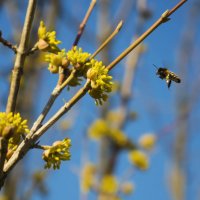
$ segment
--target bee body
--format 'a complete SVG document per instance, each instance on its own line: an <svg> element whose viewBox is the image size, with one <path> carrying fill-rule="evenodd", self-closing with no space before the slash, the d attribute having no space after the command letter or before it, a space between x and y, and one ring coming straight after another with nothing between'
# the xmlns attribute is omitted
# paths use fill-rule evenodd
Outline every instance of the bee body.
<svg viewBox="0 0 200 200"><path fill-rule="evenodd" d="M157 75L160 77L158 78L165 79L168 87L169 89L172 81L173 81L177 83L180 83L181 81L181 79L173 72L172 72L166 68L158 68L154 65L157 69L157 71L156 75Z"/></svg>

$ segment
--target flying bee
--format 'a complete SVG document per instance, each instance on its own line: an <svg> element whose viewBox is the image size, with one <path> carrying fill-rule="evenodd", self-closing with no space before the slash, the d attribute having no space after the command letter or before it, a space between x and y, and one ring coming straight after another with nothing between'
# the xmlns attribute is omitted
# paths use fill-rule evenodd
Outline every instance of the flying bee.
<svg viewBox="0 0 200 200"><path fill-rule="evenodd" d="M165 79L168 87L169 89L172 81L173 81L177 83L180 83L181 81L181 79L173 72L172 72L166 68L159 68L155 65L153 64L154 66L157 70L156 76L157 75L160 77L158 78Z"/></svg>

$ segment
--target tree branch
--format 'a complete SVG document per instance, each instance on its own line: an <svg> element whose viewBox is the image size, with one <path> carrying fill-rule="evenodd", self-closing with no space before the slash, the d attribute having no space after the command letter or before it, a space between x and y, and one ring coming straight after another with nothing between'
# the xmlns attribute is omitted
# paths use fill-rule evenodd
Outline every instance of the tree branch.
<svg viewBox="0 0 200 200"><path fill-rule="evenodd" d="M89 7L87 12L82 22L79 27L79 31L78 32L75 40L73 44L73 47L77 45L80 39L85 28L87 22L96 3L96 0L92 0Z"/></svg>
<svg viewBox="0 0 200 200"><path fill-rule="evenodd" d="M17 51L17 47L16 46L12 44L8 41L2 37L2 31L0 31L0 43L1 43L5 46L6 46L12 50L13 50L13 51L16 55Z"/></svg>
<svg viewBox="0 0 200 200"><path fill-rule="evenodd" d="M12 79L10 87L10 90L7 103L6 111L7 113L16 111L15 110L16 104L20 83L21 78L25 59L25 52L27 48L30 33L36 5L36 0L29 0L27 11L23 28L20 42L19 46L17 50L16 58L13 71L12 72ZM5 153L6 151L7 153L8 143L4 143L2 139L3 144L1 147L1 152L3 152L0 159L2 166L5 161L6 158ZM3 186L5 178L6 177L4 172L2 171L3 167L0 168L2 168L0 172L0 188Z"/></svg>
<svg viewBox="0 0 200 200"><path fill-rule="evenodd" d="M7 103L6 112L14 112L15 110L20 83L21 77L23 73L24 62L26 57L25 53L28 45L29 37L31 31L32 21L33 23L34 14L36 6L36 1L38 0L29 0L27 11L23 28L20 42L17 52L14 67L12 73L12 79L10 87L10 90Z"/></svg>
<svg viewBox="0 0 200 200"><path fill-rule="evenodd" d="M184 4L187 0L182 0L175 6L170 10L166 10L157 21L134 42L126 49L112 62L106 67L110 70L117 64L127 55L136 47L147 37L157 28L163 23L167 22L169 19L170 15L174 13L178 8Z"/></svg>

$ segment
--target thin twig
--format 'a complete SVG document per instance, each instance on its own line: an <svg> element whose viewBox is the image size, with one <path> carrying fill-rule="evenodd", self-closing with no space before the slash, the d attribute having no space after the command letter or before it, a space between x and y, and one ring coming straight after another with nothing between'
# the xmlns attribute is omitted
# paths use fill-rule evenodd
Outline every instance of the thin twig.
<svg viewBox="0 0 200 200"><path fill-rule="evenodd" d="M85 16L79 27L79 31L78 32L75 40L73 44L73 47L77 45L85 28L87 22L96 3L96 0L92 0Z"/></svg>
<svg viewBox="0 0 200 200"><path fill-rule="evenodd" d="M170 10L166 10L157 21L134 42L126 49L112 62L106 67L110 70L117 64L127 55L136 47L148 36L158 27L163 23L167 22L169 20L169 16L176 11L179 7L183 5L187 0L183 0L180 2Z"/></svg>
<svg viewBox="0 0 200 200"><path fill-rule="evenodd" d="M56 99L59 95L61 92L65 87L75 76L75 74L76 70L72 70L71 74L70 75L62 84L63 85L57 85L59 86L55 87L51 94L51 95L42 112L39 116L37 120L35 122L32 128L31 129L30 135L31 134L32 134L40 127L42 123L49 111Z"/></svg>
<svg viewBox="0 0 200 200"><path fill-rule="evenodd" d="M51 146L41 145L40 145L36 143L36 144L33 145L32 148L44 150L49 149L47 148Z"/></svg>
<svg viewBox="0 0 200 200"><path fill-rule="evenodd" d="M113 32L102 44L91 56L90 59L94 58L109 42L113 39L120 30L123 24L123 23L122 19L118 24L116 28Z"/></svg>
<svg viewBox="0 0 200 200"><path fill-rule="evenodd" d="M38 49L38 47L37 42L33 47L26 52L26 54L27 56L32 54L36 52Z"/></svg>
<svg viewBox="0 0 200 200"><path fill-rule="evenodd" d="M74 46L78 46L77 45L82 35L88 20L96 3L96 0L91 0L91 2L85 15L82 21L79 26L79 29L76 36L73 44L71 49L73 49ZM59 79L57 83L57 86L60 86L64 81L66 77L66 72L64 69L62 74L59 74ZM69 62L68 64L67 68L69 66Z"/></svg>
<svg viewBox="0 0 200 200"><path fill-rule="evenodd" d="M0 30L0 43L1 43L5 46L11 49L11 51L12 49L15 54L17 53L17 49L16 45L11 44L11 43L2 37L2 33Z"/></svg>
<svg viewBox="0 0 200 200"><path fill-rule="evenodd" d="M172 14L185 3L187 2L187 0L183 0L181 1L175 6L170 10L167 17L168 17Z"/></svg>
<svg viewBox="0 0 200 200"><path fill-rule="evenodd" d="M12 73L12 79L7 103L6 112L14 112L15 110L20 83L21 78L23 71L24 62L26 57L25 52L27 48L29 39L30 31L31 33L31 28L34 16L34 14L36 6L36 1L38 0L29 0L27 11L23 28L20 42L17 52L14 67Z"/></svg>

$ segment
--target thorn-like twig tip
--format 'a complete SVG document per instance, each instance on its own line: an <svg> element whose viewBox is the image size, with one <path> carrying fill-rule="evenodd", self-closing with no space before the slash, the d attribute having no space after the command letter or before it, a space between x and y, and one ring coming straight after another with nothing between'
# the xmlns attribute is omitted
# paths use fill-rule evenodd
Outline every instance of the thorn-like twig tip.
<svg viewBox="0 0 200 200"><path fill-rule="evenodd" d="M91 0L90 6L93 7L96 5L97 0Z"/></svg>
<svg viewBox="0 0 200 200"><path fill-rule="evenodd" d="M121 27L122 29L123 24L123 20L121 20L118 25L117 24L116 30L120 31Z"/></svg>

